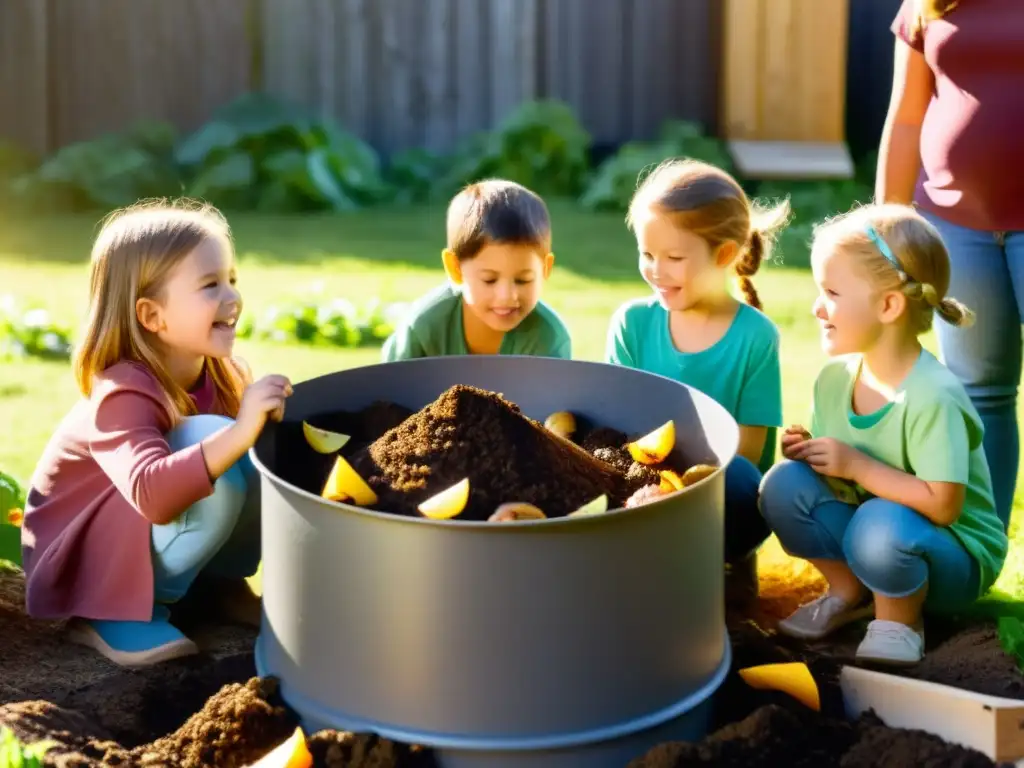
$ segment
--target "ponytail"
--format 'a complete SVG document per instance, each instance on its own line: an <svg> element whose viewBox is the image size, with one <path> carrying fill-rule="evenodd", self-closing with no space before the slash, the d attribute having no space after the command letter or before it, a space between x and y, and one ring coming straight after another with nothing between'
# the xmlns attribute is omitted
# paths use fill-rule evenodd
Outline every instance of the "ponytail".
<svg viewBox="0 0 1024 768"><path fill-rule="evenodd" d="M952 297L945 297L940 300L936 291L930 283L921 284L921 294L926 303L932 307L943 320L956 327L969 327L973 325L975 318L974 312L961 302Z"/></svg>
<svg viewBox="0 0 1024 768"><path fill-rule="evenodd" d="M751 232L749 240L734 268L738 279L738 283L747 304L759 310L763 308L760 299L751 279L757 272L764 258L765 246L764 238L760 230L755 229Z"/></svg>

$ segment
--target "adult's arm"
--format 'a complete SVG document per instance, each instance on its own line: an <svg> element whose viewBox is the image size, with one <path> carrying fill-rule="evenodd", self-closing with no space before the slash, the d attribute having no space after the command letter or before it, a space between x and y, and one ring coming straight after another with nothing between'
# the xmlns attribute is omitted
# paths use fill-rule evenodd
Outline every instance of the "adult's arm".
<svg viewBox="0 0 1024 768"><path fill-rule="evenodd" d="M934 92L934 76L922 52L897 37L895 41L893 77L889 107L879 146L875 194L876 202L911 204L921 164L920 151L921 126Z"/></svg>

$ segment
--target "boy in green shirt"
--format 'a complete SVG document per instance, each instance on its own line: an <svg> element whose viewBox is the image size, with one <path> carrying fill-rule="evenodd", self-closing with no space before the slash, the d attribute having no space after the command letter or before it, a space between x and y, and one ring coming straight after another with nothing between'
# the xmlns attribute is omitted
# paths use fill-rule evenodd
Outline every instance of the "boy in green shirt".
<svg viewBox="0 0 1024 768"><path fill-rule="evenodd" d="M503 180L487 180L467 186L450 202L447 218L447 246L441 255L448 282L415 301L409 313L383 345L382 357L385 362L421 357L475 354L526 355L571 358L571 340L566 326L554 310L540 299L542 284L549 277L555 259L551 249L551 226L547 207L539 196L519 184Z"/></svg>
<svg viewBox="0 0 1024 768"><path fill-rule="evenodd" d="M820 639L846 623L875 615L856 653L859 659L891 664L916 664L924 654L923 611L952 612L970 605L991 587L1003 566L1009 544L996 510L979 417L959 380L919 343L919 335L929 329L935 314L953 325L968 325L974 316L966 307L945 295L949 282L949 255L935 228L908 206L863 207L818 230L812 252L812 269L821 294L813 307L821 325L823 348L832 358L816 381L811 430L791 426L781 439L786 460L767 473L761 487L761 511L787 552L811 561L829 582L829 591L780 622L779 631L795 637Z"/></svg>

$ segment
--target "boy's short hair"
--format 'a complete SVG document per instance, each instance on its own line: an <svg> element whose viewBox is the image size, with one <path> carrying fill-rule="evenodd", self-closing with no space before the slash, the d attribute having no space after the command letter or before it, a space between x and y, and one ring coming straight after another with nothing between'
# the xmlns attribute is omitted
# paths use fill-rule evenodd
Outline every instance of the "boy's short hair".
<svg viewBox="0 0 1024 768"><path fill-rule="evenodd" d="M447 246L460 261L473 258L487 245L496 243L531 245L548 254L551 247L551 228L548 208L541 197L520 184L505 180L490 179L471 184L457 194L449 204L447 216Z"/></svg>

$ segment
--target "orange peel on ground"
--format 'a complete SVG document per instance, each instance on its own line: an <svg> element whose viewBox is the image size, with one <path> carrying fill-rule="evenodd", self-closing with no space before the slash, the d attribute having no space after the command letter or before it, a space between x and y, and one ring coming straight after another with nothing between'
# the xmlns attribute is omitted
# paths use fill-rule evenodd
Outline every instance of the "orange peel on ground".
<svg viewBox="0 0 1024 768"><path fill-rule="evenodd" d="M752 688L764 690L777 690L787 694L814 711L820 711L820 695L818 687L806 664L802 662L791 662L761 665L738 670L740 677Z"/></svg>
<svg viewBox="0 0 1024 768"><path fill-rule="evenodd" d="M308 749L302 727L297 727L291 736L254 763L250 764L247 768L312 768L313 762L312 756Z"/></svg>

